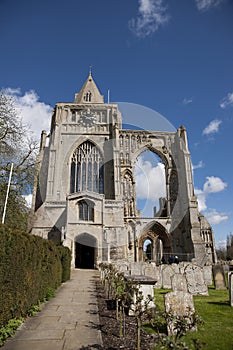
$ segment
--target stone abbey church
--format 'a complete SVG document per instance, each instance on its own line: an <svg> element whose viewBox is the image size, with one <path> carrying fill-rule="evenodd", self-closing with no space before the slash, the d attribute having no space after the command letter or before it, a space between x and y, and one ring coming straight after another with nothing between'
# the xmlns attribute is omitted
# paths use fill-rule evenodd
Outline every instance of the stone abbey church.
<svg viewBox="0 0 233 350"><path fill-rule="evenodd" d="M130 263L148 260L158 263L163 259L176 254L181 261L195 261L202 265L215 262L215 253L213 232L206 218L198 212L197 199L194 194L194 189L190 156L185 128L181 126L176 132L166 132L146 130L127 130L122 127L122 116L117 104L105 102L96 85L90 73L80 92L75 94L74 102L64 103L57 103L52 115L50 135L42 132L40 149L34 187L31 223L31 233L42 237L60 242L72 250L72 266L82 268L96 268L100 262L126 262ZM154 217L143 217L141 212L136 208L135 163L138 156L147 149L160 157L165 168L166 186L166 197L160 199L160 207L158 211L154 210ZM149 243L145 251L145 242Z"/></svg>

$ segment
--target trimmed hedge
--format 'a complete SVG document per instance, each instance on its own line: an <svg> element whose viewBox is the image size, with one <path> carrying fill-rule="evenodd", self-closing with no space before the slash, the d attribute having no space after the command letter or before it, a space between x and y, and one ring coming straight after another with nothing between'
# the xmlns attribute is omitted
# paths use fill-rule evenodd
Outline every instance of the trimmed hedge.
<svg viewBox="0 0 233 350"><path fill-rule="evenodd" d="M70 251L67 247L57 246L54 242L35 236L7 228L2 225L0 227L0 326L6 324L10 319L25 316L30 308L46 298L47 294L58 287L62 283L70 278L70 269L71 255Z"/></svg>

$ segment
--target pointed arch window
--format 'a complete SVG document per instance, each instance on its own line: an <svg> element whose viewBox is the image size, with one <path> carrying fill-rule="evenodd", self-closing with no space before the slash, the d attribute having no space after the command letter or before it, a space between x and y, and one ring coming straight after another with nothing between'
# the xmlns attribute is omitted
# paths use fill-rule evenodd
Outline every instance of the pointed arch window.
<svg viewBox="0 0 233 350"><path fill-rule="evenodd" d="M70 191L72 193L74 193L86 190L99 193L103 193L104 187L104 180L103 173L104 169L102 156L98 148L94 144L89 141L86 141L79 146L75 151L71 159L71 168Z"/></svg>
<svg viewBox="0 0 233 350"><path fill-rule="evenodd" d="M89 91L88 90L84 96L84 100L87 102L91 102L92 93Z"/></svg>
<svg viewBox="0 0 233 350"><path fill-rule="evenodd" d="M78 202L79 216L79 220L86 221L94 221L94 205L93 203L89 201L82 200Z"/></svg>

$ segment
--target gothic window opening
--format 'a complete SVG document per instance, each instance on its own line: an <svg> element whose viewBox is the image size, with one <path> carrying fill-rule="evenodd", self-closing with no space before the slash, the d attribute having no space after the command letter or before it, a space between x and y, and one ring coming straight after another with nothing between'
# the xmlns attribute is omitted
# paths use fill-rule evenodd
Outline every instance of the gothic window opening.
<svg viewBox="0 0 233 350"><path fill-rule="evenodd" d="M103 160L100 152L96 146L92 143L90 141L86 141L79 146L75 151L71 159L71 171L70 188L70 192L73 193L79 192L87 190L92 192L103 193L104 189L104 169Z"/></svg>
<svg viewBox="0 0 233 350"><path fill-rule="evenodd" d="M156 153L149 150L146 150L139 155L135 163L134 170L135 170L136 198L136 208L141 211L142 217L148 218L159 217L164 216L165 211L163 211L164 207L160 207L162 203L166 207L167 202L167 198L166 175L165 166L162 160Z"/></svg>
<svg viewBox="0 0 233 350"><path fill-rule="evenodd" d="M149 261L153 260L153 243L151 239L150 238L146 238L146 239L143 244L144 259Z"/></svg>
<svg viewBox="0 0 233 350"><path fill-rule="evenodd" d="M94 221L94 205L93 203L89 201L82 200L78 202L79 216L79 220L86 221Z"/></svg>
<svg viewBox="0 0 233 350"><path fill-rule="evenodd" d="M91 102L92 93L89 91L88 90L84 96L84 100L87 102Z"/></svg>

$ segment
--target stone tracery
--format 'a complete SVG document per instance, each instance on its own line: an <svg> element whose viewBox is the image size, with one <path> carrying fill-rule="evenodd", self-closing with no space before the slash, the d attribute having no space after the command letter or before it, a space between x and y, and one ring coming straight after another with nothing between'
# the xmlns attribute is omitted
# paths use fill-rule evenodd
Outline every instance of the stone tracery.
<svg viewBox="0 0 233 350"><path fill-rule="evenodd" d="M99 150L94 144L89 141L86 141L77 148L73 154L71 161L71 181L70 192L72 193L79 192L87 190L99 193L103 193L103 160Z"/></svg>

